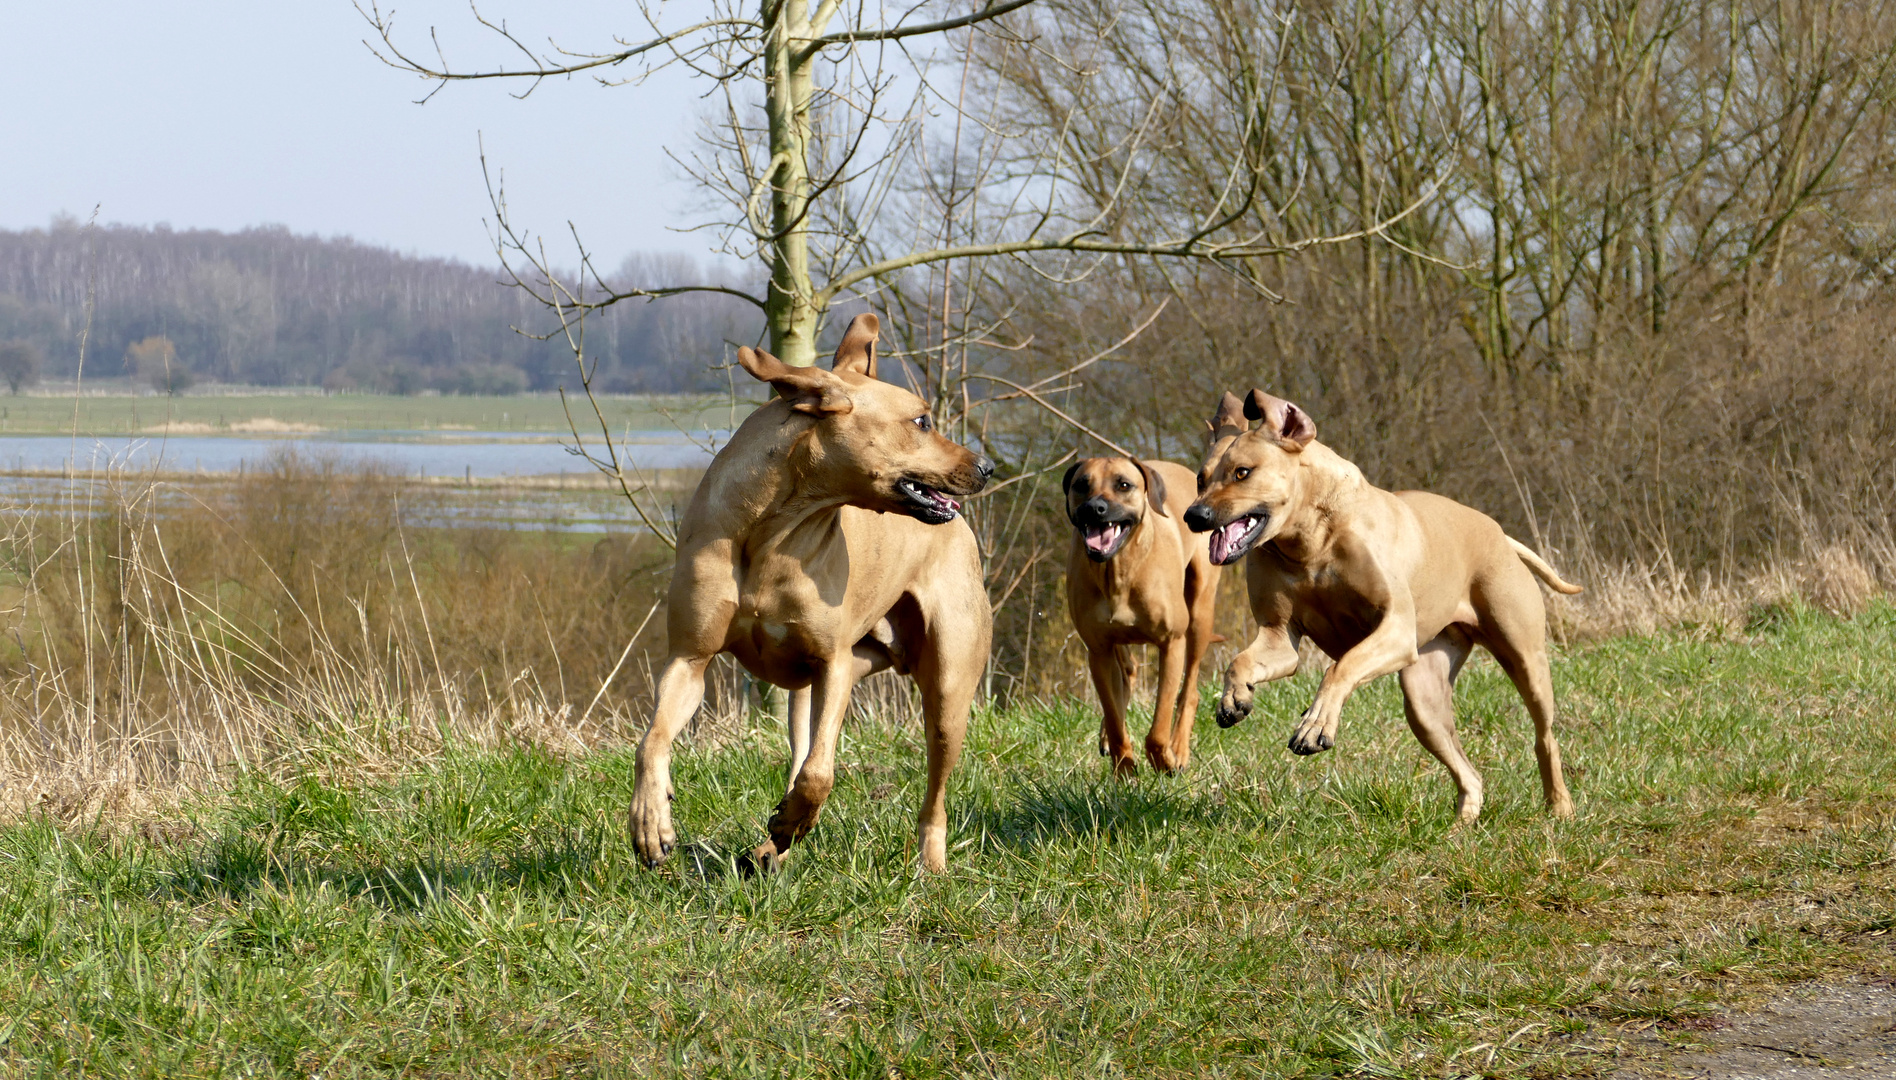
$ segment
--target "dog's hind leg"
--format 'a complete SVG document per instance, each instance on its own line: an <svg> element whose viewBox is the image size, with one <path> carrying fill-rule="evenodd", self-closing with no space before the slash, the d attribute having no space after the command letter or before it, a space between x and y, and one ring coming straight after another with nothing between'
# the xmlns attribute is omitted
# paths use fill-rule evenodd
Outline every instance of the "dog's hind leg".
<svg viewBox="0 0 1896 1080"><path fill-rule="evenodd" d="M856 644L849 659L831 666L841 672L839 703L828 730L819 718L830 714L823 702L835 681L826 684L823 676L811 686L793 692L790 699L789 734L792 752L785 794L771 820L771 841L753 851L753 861L767 871L778 869L791 844L812 828L834 782L834 754L842 719L855 685L864 677L892 666L895 660L888 648L872 638ZM811 765L816 749L827 747L828 770Z"/></svg>
<svg viewBox="0 0 1896 1080"><path fill-rule="evenodd" d="M1444 633L1421 647L1417 661L1398 673L1409 727L1423 746L1448 769L1458 788L1457 824L1471 823L1477 819L1483 804L1484 786L1482 778L1469 761L1459 741L1455 723L1452 696L1453 683L1472 646L1459 634Z"/></svg>
<svg viewBox="0 0 1896 1080"><path fill-rule="evenodd" d="M1556 818L1571 818L1574 813L1574 804L1564 781L1561 752L1554 731L1555 709L1548 658L1544 646L1529 652L1514 649L1512 642L1496 641L1489 646L1521 695L1535 726L1537 761L1543 788L1544 803L1548 812Z"/></svg>
<svg viewBox="0 0 1896 1080"><path fill-rule="evenodd" d="M673 794L669 766L672 743L702 703L705 686L705 670L710 658L674 656L668 663L659 682L656 708L652 724L639 748L634 792L628 813L630 831L635 847L648 866L656 864L668 855L676 843L669 810Z"/></svg>
<svg viewBox="0 0 1896 1080"><path fill-rule="evenodd" d="M766 871L776 870L792 844L812 830L834 785L836 745L855 679L856 660L852 657L828 663L809 690L802 692L810 698L810 743L807 755L791 778L787 791L768 821L770 839L753 852L754 861Z"/></svg>
<svg viewBox="0 0 1896 1080"><path fill-rule="evenodd" d="M1503 661L1503 666L1521 693L1535 726L1537 760L1542 782L1545 807L1556 818L1571 818L1574 814L1574 804L1565 783L1560 749L1554 732L1555 710L1548 657L1543 649L1514 663Z"/></svg>
<svg viewBox="0 0 1896 1080"><path fill-rule="evenodd" d="M1137 773L1137 759L1133 753L1125 722L1130 700L1130 682L1125 660L1125 647L1113 645L1095 647L1089 644L1089 669L1102 709L1101 734L1101 752L1111 759L1116 773L1123 777Z"/></svg>
<svg viewBox="0 0 1896 1080"><path fill-rule="evenodd" d="M1540 593L1519 564L1508 567L1483 589L1482 632L1481 643L1487 647L1519 691L1535 726L1537 759L1546 809L1556 818L1572 818L1574 811L1572 798L1565 784L1561 753L1554 731L1556 712L1546 645L1546 614Z"/></svg>

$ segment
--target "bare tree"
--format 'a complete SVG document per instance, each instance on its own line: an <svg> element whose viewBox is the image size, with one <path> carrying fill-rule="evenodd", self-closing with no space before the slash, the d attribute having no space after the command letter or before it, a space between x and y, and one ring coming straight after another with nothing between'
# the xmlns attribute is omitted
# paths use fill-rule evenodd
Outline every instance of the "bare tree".
<svg viewBox="0 0 1896 1080"><path fill-rule="evenodd" d="M1072 96L1051 124L1008 115L992 75L1051 63L1093 73L1116 57L1024 17L1035 0L981 0L966 11L922 5L887 16L830 0L717 0L707 18L674 30L660 25L658 8L641 5L645 37L616 39L609 49L534 48L504 22L471 15L521 58L518 64L475 69L412 51L396 33L391 13L365 8L381 60L433 83L430 95L457 81L497 79L521 82L527 95L548 79L587 74L606 86L636 84L660 67L681 65L703 80L722 111L693 153L672 155L729 209L706 223L723 250L763 269L761 290L725 283L629 283L601 274L576 235L577 270L560 273L542 238L512 220L501 185L491 182L498 252L514 283L551 310L579 362L581 387L592 394L585 338L587 315L619 302L709 291L741 297L762 312L771 350L791 365L811 364L828 310L849 298L876 295L897 314L909 356L927 361L941 421L966 427L974 400L959 377L951 387L940 359L959 346L955 371L966 375L968 342L989 339L1005 314L976 319L968 291L954 304L951 265L1003 258L1026 272L1072 281L1115 259L1202 259L1257 278L1257 261L1382 234L1433 196L1433 183L1408 204L1333 232L1302 232L1286 212L1297 196L1293 188L1269 205L1261 155L1242 151L1221 164L1221 178L1186 212L1164 219L1133 213L1152 188L1168 183L1160 134L1191 71L1156 71L1112 107L1132 119L1110 147L1090 147L1070 133L1097 124L1093 97ZM1244 91L1223 100L1253 145L1266 135L1259 103L1284 90L1266 61ZM579 448L620 484L647 525L667 537L665 524L636 498L641 484L618 452L594 401L604 453ZM929 121L945 117L955 130L950 140L935 137ZM902 313L931 315L936 332L925 329Z"/></svg>
<svg viewBox="0 0 1896 1080"><path fill-rule="evenodd" d="M0 378L5 381L11 394L18 395L23 387L32 385L38 381L42 365L42 357L37 347L27 341L11 341L0 344Z"/></svg>

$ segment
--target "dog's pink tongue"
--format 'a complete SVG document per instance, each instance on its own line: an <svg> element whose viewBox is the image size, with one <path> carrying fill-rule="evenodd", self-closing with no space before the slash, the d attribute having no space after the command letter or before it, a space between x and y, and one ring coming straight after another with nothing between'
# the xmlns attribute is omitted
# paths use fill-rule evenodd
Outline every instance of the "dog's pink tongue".
<svg viewBox="0 0 1896 1080"><path fill-rule="evenodd" d="M1215 562L1223 563L1236 545L1249 530L1253 523L1252 519L1248 516L1237 519L1214 532L1211 539L1211 554Z"/></svg>
<svg viewBox="0 0 1896 1080"><path fill-rule="evenodd" d="M1084 534L1084 541L1089 550L1096 552L1103 553L1109 550L1124 526L1114 524L1087 530Z"/></svg>

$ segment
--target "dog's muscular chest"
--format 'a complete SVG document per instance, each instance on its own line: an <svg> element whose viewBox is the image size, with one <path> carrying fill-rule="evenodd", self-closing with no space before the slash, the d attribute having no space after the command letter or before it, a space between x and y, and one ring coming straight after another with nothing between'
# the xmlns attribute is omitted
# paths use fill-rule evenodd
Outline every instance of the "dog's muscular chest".
<svg viewBox="0 0 1896 1080"><path fill-rule="evenodd" d="M1076 601L1074 615L1077 620L1127 640L1157 641L1185 631L1188 618L1181 598L1170 595L1172 590L1153 588L1143 581L1115 580L1112 572L1118 568L1109 564L1105 567L1093 567L1095 580L1081 583L1070 600Z"/></svg>
<svg viewBox="0 0 1896 1080"><path fill-rule="evenodd" d="M1303 633L1332 657L1339 656L1361 642L1381 621L1382 611L1368 601L1332 570L1327 569L1297 580L1290 589L1294 622Z"/></svg>
<svg viewBox="0 0 1896 1080"><path fill-rule="evenodd" d="M850 577L874 576L874 567L831 556L833 550L761 553L745 561L739 575L739 592L727 638L727 647L748 670L780 685L797 686L808 682L823 664L846 651L861 636L851 599L864 583Z"/></svg>
<svg viewBox="0 0 1896 1080"><path fill-rule="evenodd" d="M826 652L842 596L825 597L823 584L794 563L781 560L763 560L746 568L732 625L733 637L751 640L758 649Z"/></svg>

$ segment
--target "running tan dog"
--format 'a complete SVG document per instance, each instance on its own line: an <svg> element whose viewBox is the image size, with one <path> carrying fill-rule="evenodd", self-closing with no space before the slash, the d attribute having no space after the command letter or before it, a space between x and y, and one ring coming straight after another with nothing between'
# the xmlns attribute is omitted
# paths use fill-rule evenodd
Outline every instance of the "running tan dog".
<svg viewBox="0 0 1896 1080"><path fill-rule="evenodd" d="M641 745L629 818L634 845L649 865L663 859L675 845L669 765L672 742L702 702L706 666L719 652L731 652L755 677L791 689L789 787L768 823L769 839L752 854L761 869L775 870L792 844L812 828L832 787L840 726L855 682L885 667L911 674L922 692L928 775L919 818L919 855L928 871L946 867L945 783L958 758L973 696L990 650L990 614L976 542L954 499L982 489L994 463L934 432L924 400L876 377L877 316L863 313L852 322L830 370L790 367L762 350L739 349L738 361L751 376L774 385L778 396L751 414L712 463L680 523L674 573L668 599L669 658L661 675L653 724Z"/></svg>
<svg viewBox="0 0 1896 1080"><path fill-rule="evenodd" d="M1066 584L1070 617L1089 653L1089 667L1102 707L1101 749L1122 777L1136 773L1138 766L1125 725L1130 693L1126 647L1151 644L1162 649L1157 699L1144 753L1154 769L1170 774L1189 761L1191 734L1199 697L1197 675L1206 648L1211 643L1218 569L1209 562L1207 542L1184 527L1182 516L1192 499L1194 477L1188 468L1169 462L1106 457L1081 460L1069 469L1063 481L1068 517L1076 529L1069 553Z"/></svg>
<svg viewBox="0 0 1896 1080"><path fill-rule="evenodd" d="M1450 770L1459 789L1458 821L1473 822L1483 806L1483 780L1466 758L1456 733L1451 694L1460 667L1476 643L1487 648L1514 682L1532 716L1545 805L1556 818L1574 813L1553 728L1555 713L1545 642L1545 609L1533 578L1566 595L1580 592L1490 518L1451 500L1423 492L1388 493L1369 484L1356 467L1316 441L1314 423L1295 405L1254 389L1244 402L1227 392L1211 424L1208 454L1198 479L1199 498L1184 515L1191 529L1210 532L1210 558L1222 566L1249 554L1246 585L1259 633L1229 667L1217 722L1229 728L1250 713L1256 684L1290 676L1298 666L1298 642L1307 636L1335 660L1289 740L1289 749L1304 756L1333 746L1343 702L1357 687L1378 676L1399 671L1409 725L1421 744Z"/></svg>

